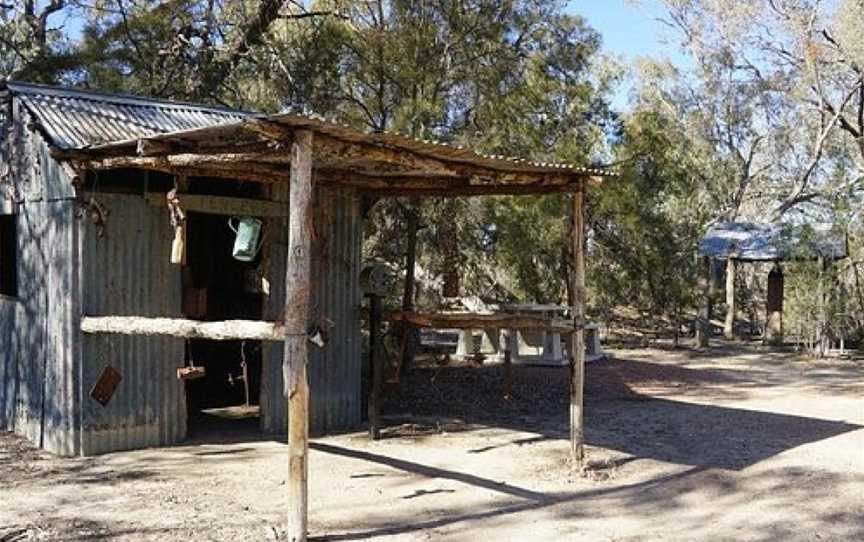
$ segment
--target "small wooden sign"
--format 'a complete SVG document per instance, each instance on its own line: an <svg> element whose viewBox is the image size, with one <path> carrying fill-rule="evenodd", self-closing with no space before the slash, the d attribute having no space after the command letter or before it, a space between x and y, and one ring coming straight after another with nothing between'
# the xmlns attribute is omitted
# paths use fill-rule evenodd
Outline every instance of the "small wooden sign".
<svg viewBox="0 0 864 542"><path fill-rule="evenodd" d="M106 366L97 380L89 392L90 397L97 401L104 407L109 403L119 384L122 378L119 372L110 366Z"/></svg>

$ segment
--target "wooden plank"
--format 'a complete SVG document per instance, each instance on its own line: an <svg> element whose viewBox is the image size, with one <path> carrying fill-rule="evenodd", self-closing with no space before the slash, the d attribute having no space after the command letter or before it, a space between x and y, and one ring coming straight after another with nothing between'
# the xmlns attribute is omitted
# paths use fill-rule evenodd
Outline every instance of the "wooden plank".
<svg viewBox="0 0 864 542"><path fill-rule="evenodd" d="M457 174L442 174L419 169L383 169L388 175L382 175L374 171L359 169L345 169L340 163L339 167L326 167L316 171L321 182L336 186L350 186L366 192L392 195L445 197L487 195L515 195L577 191L581 185L582 176L569 172L539 173L485 171L479 174L468 171Z"/></svg>
<svg viewBox="0 0 864 542"><path fill-rule="evenodd" d="M248 216L285 218L289 215L287 206L283 203L273 201L205 195L189 194L178 194L181 206L184 211L233 216ZM149 192L144 196L149 204L158 207L164 207L166 203L166 195L162 193Z"/></svg>
<svg viewBox="0 0 864 542"><path fill-rule="evenodd" d="M370 334L369 355L370 359L369 390L367 410L370 438L377 441L380 437L380 431L381 427L380 416L383 387L383 361L384 355L381 340L381 323L382 319L381 298L376 295L370 295Z"/></svg>
<svg viewBox="0 0 864 542"><path fill-rule="evenodd" d="M350 142L334 137L318 133L316 137L315 162L324 162L330 164L339 164L345 166L353 164L367 164L376 165L383 171L395 169L422 171L430 175L457 175L458 165L443 160L422 155L407 149L400 149L374 144L358 142Z"/></svg>
<svg viewBox="0 0 864 542"><path fill-rule="evenodd" d="M467 313L420 313L408 311L390 311L383 314L383 319L392 322L407 322L418 327L448 329L475 329L500 328L542 330L567 334L573 333L575 328L572 322L540 315L526 314L489 314Z"/></svg>
<svg viewBox="0 0 864 542"><path fill-rule="evenodd" d="M288 399L289 496L288 531L288 540L295 542L307 541L308 519L308 468L309 402L307 332L311 293L311 243L313 232L312 132L301 130L295 132L291 150L291 181L289 199L290 212L289 221L289 245L286 258L285 341L284 355L285 393Z"/></svg>
<svg viewBox="0 0 864 542"><path fill-rule="evenodd" d="M96 159L80 162L83 168L93 170L105 170L125 168L132 168L172 172L181 172L187 169L201 171L212 171L224 174L233 174L240 178L244 176L253 176L270 179L277 179L288 180L284 165L267 163L261 160L258 154L243 155L243 154L226 153L219 155L207 155L185 154L147 157L131 156L119 156Z"/></svg>
<svg viewBox="0 0 864 542"><path fill-rule="evenodd" d="M193 338L223 341L228 340L244 340L283 341L285 336L285 327L275 322L244 320L234 320L207 322L185 319L137 317L133 316L83 316L81 322L81 329L84 333L95 334L113 334L151 336L170 336L184 338Z"/></svg>
<svg viewBox="0 0 864 542"><path fill-rule="evenodd" d="M585 350L584 324L585 306L587 295L585 283L584 240L584 189L572 195L571 249L572 269L570 274L573 297L573 324L576 328L570 339L571 372L570 393L570 427L571 457L577 466L582 466L584 459L584 411L583 407Z"/></svg>

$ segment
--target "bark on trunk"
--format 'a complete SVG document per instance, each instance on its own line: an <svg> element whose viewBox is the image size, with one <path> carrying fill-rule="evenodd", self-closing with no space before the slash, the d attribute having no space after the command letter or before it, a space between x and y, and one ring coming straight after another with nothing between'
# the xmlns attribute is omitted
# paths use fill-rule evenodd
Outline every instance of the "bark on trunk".
<svg viewBox="0 0 864 542"><path fill-rule="evenodd" d="M311 245L313 222L312 133L307 131L297 131L291 150L291 180L289 200L289 244L287 253L286 274L284 372L285 390L288 401L289 506L288 521L288 539L293 542L305 542L307 538L308 522L308 467L309 401L307 335L311 290Z"/></svg>
<svg viewBox="0 0 864 542"><path fill-rule="evenodd" d="M233 320L213 322L206 322L184 319L123 316L83 316L80 329L85 333L97 334L95 333L151 336L161 335L185 338L204 339L221 341L226 340L254 340L282 342L285 338L285 327L275 322L244 320Z"/></svg>
<svg viewBox="0 0 864 542"><path fill-rule="evenodd" d="M570 420L571 456L575 463L581 466L584 460L584 422L583 401L585 348L584 335L586 291L585 282L584 241L584 188L572 196L572 228L571 232L572 278L572 291L574 295L573 318L576 331L571 334L570 346L571 366L570 399Z"/></svg>

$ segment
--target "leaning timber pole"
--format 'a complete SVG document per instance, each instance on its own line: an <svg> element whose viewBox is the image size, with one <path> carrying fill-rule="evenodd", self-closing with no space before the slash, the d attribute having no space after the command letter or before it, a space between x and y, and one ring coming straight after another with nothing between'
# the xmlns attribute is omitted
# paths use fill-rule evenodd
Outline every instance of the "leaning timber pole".
<svg viewBox="0 0 864 542"><path fill-rule="evenodd" d="M307 538L308 512L308 450L309 428L309 388L307 374L307 334L311 287L312 196L312 131L296 131L291 149L289 210L289 241L286 266L286 294L284 320L285 329L284 358L283 366L285 393L288 400L289 496L288 539L292 542L305 542Z"/></svg>
<svg viewBox="0 0 864 542"><path fill-rule="evenodd" d="M570 347L571 372L570 393L570 421L571 457L577 465L581 465L584 459L584 425L583 402L585 352L584 332L586 292L585 281L584 240L584 182L579 191L572 194L571 253L572 262L571 287L573 294L573 315L575 332L571 334Z"/></svg>

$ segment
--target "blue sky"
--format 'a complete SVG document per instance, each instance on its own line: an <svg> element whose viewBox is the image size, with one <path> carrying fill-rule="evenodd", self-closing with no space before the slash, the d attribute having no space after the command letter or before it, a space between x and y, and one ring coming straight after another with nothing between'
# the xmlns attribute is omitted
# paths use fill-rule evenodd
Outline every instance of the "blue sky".
<svg viewBox="0 0 864 542"><path fill-rule="evenodd" d="M601 34L603 39L603 50L616 56L629 63L640 56L649 56L657 58L665 58L682 67L687 65L687 60L677 47L674 35L667 26L657 20L663 13L663 9L658 0L643 0L637 3L630 0L570 0L568 10L585 18L591 26ZM613 100L613 106L617 109L626 109L627 96L633 82L624 82Z"/></svg>

